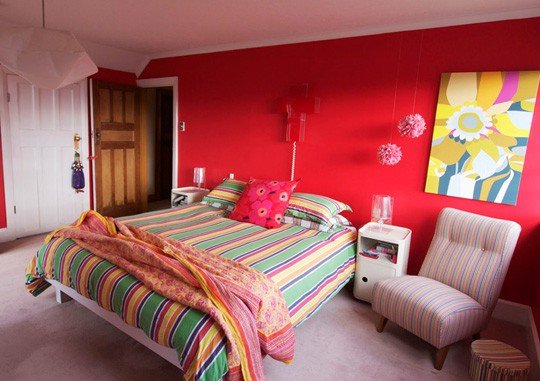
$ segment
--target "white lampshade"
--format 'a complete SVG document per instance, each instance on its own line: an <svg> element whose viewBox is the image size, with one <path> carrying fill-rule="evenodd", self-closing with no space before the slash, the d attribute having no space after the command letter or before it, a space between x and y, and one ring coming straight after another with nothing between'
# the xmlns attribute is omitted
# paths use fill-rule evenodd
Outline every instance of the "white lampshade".
<svg viewBox="0 0 540 381"><path fill-rule="evenodd" d="M79 81L97 72L97 67L71 32L41 28L23 27L0 28L0 63L8 69L24 78L37 87L48 89L56 89Z"/></svg>
<svg viewBox="0 0 540 381"><path fill-rule="evenodd" d="M193 182L197 184L199 186L205 182L205 168L203 167L197 167L195 168L194 169L194 173Z"/></svg>

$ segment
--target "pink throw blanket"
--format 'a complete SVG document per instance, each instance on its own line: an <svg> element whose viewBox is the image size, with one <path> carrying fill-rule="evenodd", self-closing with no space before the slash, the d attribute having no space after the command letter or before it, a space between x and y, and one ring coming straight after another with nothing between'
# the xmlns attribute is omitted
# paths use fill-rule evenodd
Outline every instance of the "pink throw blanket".
<svg viewBox="0 0 540 381"><path fill-rule="evenodd" d="M71 238L80 246L128 271L148 287L165 297L209 314L222 327L228 340L227 348L229 371L228 380L264 380L261 351L276 359L287 363L293 360L294 348L294 336L286 304L277 286L261 272L229 259L215 255L174 240L159 236L105 217L93 211L84 212L75 225L61 228L49 235L48 240L55 236Z"/></svg>

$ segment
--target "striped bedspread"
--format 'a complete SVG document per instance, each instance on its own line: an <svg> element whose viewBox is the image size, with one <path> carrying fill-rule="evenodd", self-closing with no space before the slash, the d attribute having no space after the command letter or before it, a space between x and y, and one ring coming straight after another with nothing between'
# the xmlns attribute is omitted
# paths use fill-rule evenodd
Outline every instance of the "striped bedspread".
<svg viewBox="0 0 540 381"><path fill-rule="evenodd" d="M266 229L250 224L234 221L223 217L225 211L199 204L193 204L184 207L119 219L125 223L153 233L167 236L240 262L266 274L278 285L287 303L293 326L297 326L307 319L346 284L353 274L354 266L356 234L346 229L329 232L313 230L294 225L283 225L276 229ZM37 253L37 268L32 271L38 274L53 274L54 279L74 289L82 295L96 301L101 307L115 312L128 324L140 328L154 341L177 350L181 367L187 380L220 380L227 372L226 341L224 333L211 317L199 311L169 300L153 292L128 273L106 261L77 246L71 239L54 239ZM41 277L27 277L27 288L36 296L49 285Z"/></svg>

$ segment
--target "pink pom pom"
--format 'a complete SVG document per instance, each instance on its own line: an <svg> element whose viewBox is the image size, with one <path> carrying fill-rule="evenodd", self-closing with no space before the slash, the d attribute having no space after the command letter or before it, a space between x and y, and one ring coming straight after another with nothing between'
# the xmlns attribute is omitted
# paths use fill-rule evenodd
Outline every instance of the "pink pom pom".
<svg viewBox="0 0 540 381"><path fill-rule="evenodd" d="M388 143L379 147L377 153L379 162L384 165L395 165L401 160L402 156L401 148L395 144Z"/></svg>
<svg viewBox="0 0 540 381"><path fill-rule="evenodd" d="M412 138L416 138L422 135L425 129L426 129L425 122L423 118L420 114L410 114L403 118L398 124L398 129L402 136L406 136Z"/></svg>

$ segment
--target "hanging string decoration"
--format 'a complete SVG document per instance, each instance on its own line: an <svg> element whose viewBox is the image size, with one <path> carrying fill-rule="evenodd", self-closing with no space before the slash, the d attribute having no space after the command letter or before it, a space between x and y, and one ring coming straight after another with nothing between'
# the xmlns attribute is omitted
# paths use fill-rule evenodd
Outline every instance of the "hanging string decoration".
<svg viewBox="0 0 540 381"><path fill-rule="evenodd" d="M386 144L381 145L377 150L377 157L380 164L385 165L394 165L400 162L402 158L402 153L401 149L398 145L391 143L393 134L393 127L390 130L390 142ZM403 36L401 36L398 53L398 62L396 71L396 75L394 93L394 98L392 114L392 125L394 124L396 107L397 97L398 84L399 72L401 57L402 44Z"/></svg>
<svg viewBox="0 0 540 381"><path fill-rule="evenodd" d="M378 161L383 165L393 165L397 164L401 160L402 156L401 148L395 144L389 143L388 144L384 144L379 147L377 153L378 157Z"/></svg>
<svg viewBox="0 0 540 381"><path fill-rule="evenodd" d="M411 138L416 138L422 135L426 128L426 124L424 118L419 114L409 114L399 121L398 125L398 129L401 135L401 136L405 136Z"/></svg>

